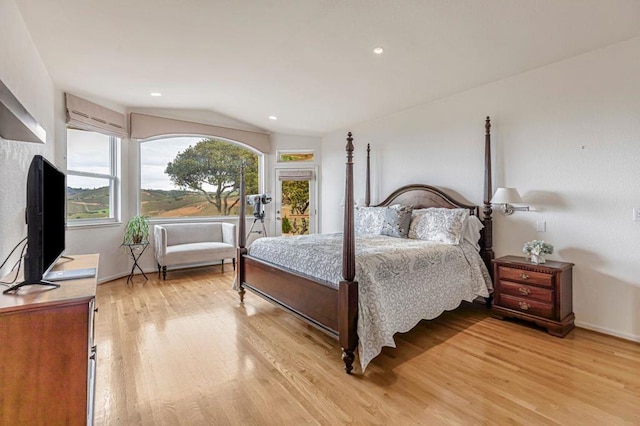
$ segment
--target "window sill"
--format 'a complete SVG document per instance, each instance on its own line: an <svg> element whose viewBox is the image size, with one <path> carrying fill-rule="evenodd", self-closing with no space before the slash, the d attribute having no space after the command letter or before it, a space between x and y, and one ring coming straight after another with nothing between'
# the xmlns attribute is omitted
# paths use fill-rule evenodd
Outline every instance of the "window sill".
<svg viewBox="0 0 640 426"><path fill-rule="evenodd" d="M237 221L239 216L216 216L214 217L204 217L182 218L148 218L149 224L178 223L209 223L222 222ZM249 216L246 217L249 218Z"/></svg>
<svg viewBox="0 0 640 426"><path fill-rule="evenodd" d="M67 230L76 230L96 228L107 227L118 227L122 225L122 222L113 220L115 221L100 221L80 222L82 223L76 222L69 222L65 225Z"/></svg>

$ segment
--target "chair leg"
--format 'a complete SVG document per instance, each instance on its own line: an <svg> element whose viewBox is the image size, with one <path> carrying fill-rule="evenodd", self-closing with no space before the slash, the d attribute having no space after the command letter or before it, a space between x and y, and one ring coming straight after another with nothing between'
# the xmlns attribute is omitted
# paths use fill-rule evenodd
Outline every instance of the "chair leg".
<svg viewBox="0 0 640 426"><path fill-rule="evenodd" d="M234 258L232 258L233 269L235 272L236 268L236 261L235 256Z"/></svg>
<svg viewBox="0 0 640 426"><path fill-rule="evenodd" d="M221 264L221 268L223 274L224 272L224 259L222 259Z"/></svg>
<svg viewBox="0 0 640 426"><path fill-rule="evenodd" d="M163 280L167 280L166 279L167 266L163 266L162 269L163 276Z"/></svg>
<svg viewBox="0 0 640 426"><path fill-rule="evenodd" d="M157 264L158 272L158 277L162 276L161 275L161 266L158 262Z"/></svg>

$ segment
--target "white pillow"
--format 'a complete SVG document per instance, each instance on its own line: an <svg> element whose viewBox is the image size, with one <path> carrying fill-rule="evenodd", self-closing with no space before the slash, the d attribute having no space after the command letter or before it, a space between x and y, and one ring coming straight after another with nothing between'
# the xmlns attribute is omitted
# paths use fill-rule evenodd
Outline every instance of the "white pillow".
<svg viewBox="0 0 640 426"><path fill-rule="evenodd" d="M420 221L422 217L426 213L428 209L414 209L412 213L411 221L409 227L408 238L413 239L419 239L417 233L417 228Z"/></svg>
<svg viewBox="0 0 640 426"><path fill-rule="evenodd" d="M448 244L459 244L463 237L464 231L464 226L469 216L469 211L464 209L430 208L426 209L418 210L410 225L409 238L440 242Z"/></svg>
<svg viewBox="0 0 640 426"><path fill-rule="evenodd" d="M480 249L479 243L480 237L480 232L484 227L483 223L478 217L470 215L467 219L464 225L463 235L463 239L467 241L473 245L479 252Z"/></svg>
<svg viewBox="0 0 640 426"><path fill-rule="evenodd" d="M385 217L385 211L386 207L356 207L354 213L354 229L356 234L374 234L378 235L381 233Z"/></svg>

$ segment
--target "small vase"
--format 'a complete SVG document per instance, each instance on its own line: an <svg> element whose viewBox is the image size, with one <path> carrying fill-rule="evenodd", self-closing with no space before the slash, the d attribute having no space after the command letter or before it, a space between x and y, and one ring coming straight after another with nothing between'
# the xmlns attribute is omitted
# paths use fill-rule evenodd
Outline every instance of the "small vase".
<svg viewBox="0 0 640 426"><path fill-rule="evenodd" d="M546 261L543 255L540 255L530 254L530 262L533 264L542 264L546 262Z"/></svg>

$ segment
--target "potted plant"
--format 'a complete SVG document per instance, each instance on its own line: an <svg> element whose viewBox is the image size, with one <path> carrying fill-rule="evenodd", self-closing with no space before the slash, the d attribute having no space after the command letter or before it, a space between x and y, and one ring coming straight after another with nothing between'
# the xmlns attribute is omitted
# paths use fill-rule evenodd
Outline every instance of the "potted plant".
<svg viewBox="0 0 640 426"><path fill-rule="evenodd" d="M126 227L124 235L124 244L138 244L149 241L149 225L148 221L146 217L142 215L136 215L129 220Z"/></svg>
<svg viewBox="0 0 640 426"><path fill-rule="evenodd" d="M523 253L527 254L532 264L540 264L546 262L545 255L552 254L554 249L552 245L541 240L534 240L525 243L523 247Z"/></svg>

